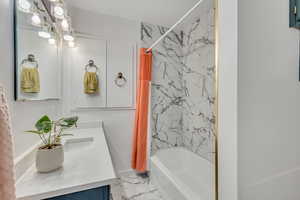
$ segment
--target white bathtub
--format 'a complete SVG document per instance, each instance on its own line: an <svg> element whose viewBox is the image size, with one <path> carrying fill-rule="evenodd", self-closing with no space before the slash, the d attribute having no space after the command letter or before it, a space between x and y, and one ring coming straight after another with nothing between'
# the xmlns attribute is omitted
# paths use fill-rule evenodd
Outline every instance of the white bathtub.
<svg viewBox="0 0 300 200"><path fill-rule="evenodd" d="M151 178L153 182L159 189L165 200L214 200L214 185L213 187L214 179L214 168L212 164L208 161L193 153L185 149L180 147L181 148L174 148L166 149L158 151L155 155L151 157Z"/></svg>

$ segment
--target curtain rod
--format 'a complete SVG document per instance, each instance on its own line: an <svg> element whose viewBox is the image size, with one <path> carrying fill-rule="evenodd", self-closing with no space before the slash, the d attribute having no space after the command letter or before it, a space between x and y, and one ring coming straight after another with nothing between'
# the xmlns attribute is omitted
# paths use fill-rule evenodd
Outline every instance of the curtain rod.
<svg viewBox="0 0 300 200"><path fill-rule="evenodd" d="M202 2L204 0L198 0L200 1L196 3L186 14L182 17L164 34L155 42L146 50L147 53L151 51L156 45L158 45L161 40L162 40L172 31L187 17L191 14L193 10L199 6Z"/></svg>

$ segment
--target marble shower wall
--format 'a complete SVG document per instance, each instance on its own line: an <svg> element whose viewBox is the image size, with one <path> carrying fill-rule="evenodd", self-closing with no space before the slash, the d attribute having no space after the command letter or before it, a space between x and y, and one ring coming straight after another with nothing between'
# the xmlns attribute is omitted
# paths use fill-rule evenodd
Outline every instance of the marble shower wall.
<svg viewBox="0 0 300 200"><path fill-rule="evenodd" d="M207 0L176 30L171 32L153 51L153 69L151 117L152 135L152 154L161 149L182 146L209 160L213 160L214 129L215 121L214 111L215 97L215 73L214 12L212 0ZM165 33L168 29L162 26L143 23L141 25L141 46L147 48L158 38Z"/></svg>

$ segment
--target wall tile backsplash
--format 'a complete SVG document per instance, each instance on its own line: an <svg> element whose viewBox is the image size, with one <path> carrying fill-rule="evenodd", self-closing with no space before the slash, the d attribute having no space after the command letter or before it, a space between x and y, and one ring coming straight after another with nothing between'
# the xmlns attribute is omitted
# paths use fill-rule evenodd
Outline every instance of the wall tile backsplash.
<svg viewBox="0 0 300 200"><path fill-rule="evenodd" d="M201 156L212 161L214 138L214 133L215 117L214 113L215 99L215 53L214 30L214 11L212 1L208 1L200 7L201 11L197 12L197 17L195 14L182 24L179 30L172 31L160 44L153 49L153 65L151 125L152 125L152 143L151 148L153 153L160 149L179 146L183 146ZM167 31L167 28L161 26L145 23L141 23L141 46L147 48L157 39Z"/></svg>

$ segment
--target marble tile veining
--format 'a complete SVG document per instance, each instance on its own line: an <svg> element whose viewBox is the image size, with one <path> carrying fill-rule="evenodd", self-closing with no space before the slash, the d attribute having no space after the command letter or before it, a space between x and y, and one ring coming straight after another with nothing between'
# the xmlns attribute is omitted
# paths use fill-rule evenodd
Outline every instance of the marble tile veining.
<svg viewBox="0 0 300 200"><path fill-rule="evenodd" d="M112 194L111 199L114 200L163 200L157 188L151 183L149 178L145 178L138 176L133 172L123 174L117 182L111 186L111 192Z"/></svg>
<svg viewBox="0 0 300 200"><path fill-rule="evenodd" d="M153 50L153 77L151 114L152 126L152 142L151 149L153 154L160 149L182 146L209 160L213 160L214 129L215 121L214 109L215 103L215 69L214 16L213 1L204 1L197 11L195 11L191 17L185 21L179 29L173 31L157 46ZM158 38L165 33L168 29L161 26L143 23L141 25L141 46L147 48Z"/></svg>

